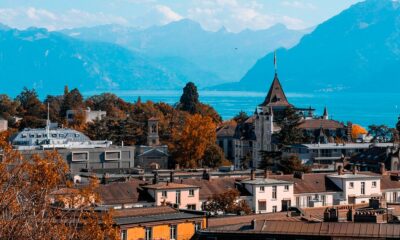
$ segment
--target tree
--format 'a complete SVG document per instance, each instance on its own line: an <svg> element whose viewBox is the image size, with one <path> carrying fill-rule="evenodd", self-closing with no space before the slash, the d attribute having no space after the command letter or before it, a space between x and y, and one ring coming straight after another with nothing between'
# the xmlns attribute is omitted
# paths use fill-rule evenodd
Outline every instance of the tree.
<svg viewBox="0 0 400 240"><path fill-rule="evenodd" d="M239 124L240 124L246 121L249 117L246 112L242 111L241 111L232 119L234 120Z"/></svg>
<svg viewBox="0 0 400 240"><path fill-rule="evenodd" d="M45 106L47 107L47 105L49 106L49 110L50 120L53 122L61 123L63 118L64 117L60 116L61 108L62 103L63 105L63 96L56 96L48 95L44 101Z"/></svg>
<svg viewBox="0 0 400 240"><path fill-rule="evenodd" d="M35 155L29 159L24 158L7 143L9 135L1 134L0 139L0 147L3 151L3 156L0 165L0 238L3 239L90 239L118 239L118 231L114 226L110 213L97 214L92 203L98 198L93 190L95 186L94 183L77 190L75 194L71 199L75 199L79 198L81 204L67 211L53 204L51 200L51 193L56 190L62 187L71 185L66 176L68 168L63 159L55 152L44 152L44 156Z"/></svg>
<svg viewBox="0 0 400 240"><path fill-rule="evenodd" d="M199 103L199 95L197 91L197 88L193 82L188 82L184 88L183 89L183 93L180 99L179 108L180 110L189 112L190 114L194 114L198 112L197 108Z"/></svg>
<svg viewBox="0 0 400 240"><path fill-rule="evenodd" d="M260 152L261 156L261 160L258 167L261 169L268 169L275 168L280 161L282 157L282 152L274 151L262 151Z"/></svg>
<svg viewBox="0 0 400 240"><path fill-rule="evenodd" d="M213 214L218 214L221 212L225 214L239 214L243 213L245 214L249 214L251 213L251 209L245 201L243 201L239 200L240 194L238 190L236 189L228 189L228 190L220 194L214 194L212 197L208 199L208 201L205 206L205 210L212 213Z"/></svg>
<svg viewBox="0 0 400 240"><path fill-rule="evenodd" d="M369 128L369 134L373 137L372 141L375 142L388 142L392 140L393 138L393 130L385 125L371 125L367 128Z"/></svg>
<svg viewBox="0 0 400 240"><path fill-rule="evenodd" d="M302 172L309 172L311 169L307 166L303 165L301 161L297 155L288 155L290 156L283 157L280 162L278 167L283 173L288 174L292 174L297 171Z"/></svg>
<svg viewBox="0 0 400 240"><path fill-rule="evenodd" d="M283 119L278 123L281 127L281 131L277 134L277 138L279 145L280 148L286 145L297 144L302 142L303 138L303 133L301 129L299 129L299 125L301 124L301 116L297 113L295 109L291 107L288 107L283 113Z"/></svg>
<svg viewBox="0 0 400 240"><path fill-rule="evenodd" d="M38 98L38 94L34 89L30 90L25 87L21 93L16 97L16 101L18 101L19 105L17 111L19 116L23 118L19 125L20 128L31 127L29 128L43 127L45 124L46 109L45 107Z"/></svg>
<svg viewBox="0 0 400 240"><path fill-rule="evenodd" d="M210 117L204 117L198 114L193 115L188 115L182 127L178 128L174 128L172 131L172 138L169 144L169 148L175 161L182 166L190 168L194 168L199 166L200 161L203 157L208 146L215 144L216 140L216 126Z"/></svg>
<svg viewBox="0 0 400 240"><path fill-rule="evenodd" d="M66 114L67 110L79 110L83 108L84 108L83 97L77 88L74 88L74 89L66 93L63 98L63 102L61 106L61 110L60 115L62 117L66 117Z"/></svg>
<svg viewBox="0 0 400 240"><path fill-rule="evenodd" d="M204 156L202 162L203 167L206 166L211 168L215 168L219 167L223 165L228 165L231 163L227 160L226 159L223 151L217 144L214 144L207 146L206 151L205 149Z"/></svg>
<svg viewBox="0 0 400 240"><path fill-rule="evenodd" d="M132 106L132 105L126 102L114 94L108 93L103 93L103 94L91 96L86 101L86 106L89 107L94 110L100 110L105 111L107 112L107 116L117 118L125 118L127 117L127 113L131 110Z"/></svg>
<svg viewBox="0 0 400 240"><path fill-rule="evenodd" d="M366 134L368 133L368 131L359 125L355 124L353 124L352 127L351 131L352 139L356 139L359 138L359 135Z"/></svg>
<svg viewBox="0 0 400 240"><path fill-rule="evenodd" d="M9 121L11 121L12 117L16 115L17 114L18 102L14 101L4 94L0 94L0 117L1 117Z"/></svg>

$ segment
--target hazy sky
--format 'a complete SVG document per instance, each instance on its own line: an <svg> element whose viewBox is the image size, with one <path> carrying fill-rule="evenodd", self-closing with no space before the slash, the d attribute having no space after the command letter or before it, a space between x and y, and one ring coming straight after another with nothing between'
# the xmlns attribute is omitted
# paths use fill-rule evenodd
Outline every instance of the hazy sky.
<svg viewBox="0 0 400 240"><path fill-rule="evenodd" d="M204 29L216 31L224 26L230 31L237 32L247 28L252 29L262 29L267 28L277 23L282 23L292 29L302 29L317 25L342 11L360 0L0 0L0 22L12 27L25 28L32 26L45 27L53 30L67 28L98 25L111 23L143 28L154 25L160 25L186 18L199 22Z"/></svg>

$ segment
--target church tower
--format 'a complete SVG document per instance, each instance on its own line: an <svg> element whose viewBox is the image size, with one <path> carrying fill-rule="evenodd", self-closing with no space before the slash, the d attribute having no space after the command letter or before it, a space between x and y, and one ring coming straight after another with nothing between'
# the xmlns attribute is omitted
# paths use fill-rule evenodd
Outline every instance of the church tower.
<svg viewBox="0 0 400 240"><path fill-rule="evenodd" d="M160 144L159 142L158 125L159 121L157 118L151 117L153 118L148 119L148 127L147 142L148 146L156 146Z"/></svg>

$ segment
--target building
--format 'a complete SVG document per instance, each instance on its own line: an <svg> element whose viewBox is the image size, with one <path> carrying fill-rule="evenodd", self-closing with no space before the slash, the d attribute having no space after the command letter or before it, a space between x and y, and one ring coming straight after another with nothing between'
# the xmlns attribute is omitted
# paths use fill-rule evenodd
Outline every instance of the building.
<svg viewBox="0 0 400 240"><path fill-rule="evenodd" d="M160 207L142 208L117 210L113 212L113 217L116 224L121 230L121 240L147 240L160 239L183 240L192 239L192 238L196 232L207 227L206 217L203 212L188 211L184 211L165 206Z"/></svg>
<svg viewBox="0 0 400 240"><path fill-rule="evenodd" d="M168 160L169 155L168 154L168 145L160 145L159 134L159 120L156 118L149 118L147 124L148 128L147 137L147 145L143 145L137 146L137 158L136 165L140 168L147 170L166 169L169 167Z"/></svg>
<svg viewBox="0 0 400 240"><path fill-rule="evenodd" d="M398 146L391 143L385 144L387 145L381 144L371 144L371 147L364 151L353 156L349 160L351 165L357 166L360 170L365 171L372 171L379 172L382 164L384 164L385 169L392 171L396 171L400 170L400 152Z"/></svg>
<svg viewBox="0 0 400 240"><path fill-rule="evenodd" d="M86 123L92 122L95 120L100 120L106 116L106 111L92 111L89 107L88 109L74 110L67 110L66 114L66 118L68 122L72 122L76 120L78 116L79 117L82 117L83 122Z"/></svg>
<svg viewBox="0 0 400 240"><path fill-rule="evenodd" d="M229 122L224 122L222 125L217 128L216 133L217 139L217 143L223 150L226 159L230 160L230 161L234 162L234 141L236 133L237 125L238 124L234 121L227 121Z"/></svg>

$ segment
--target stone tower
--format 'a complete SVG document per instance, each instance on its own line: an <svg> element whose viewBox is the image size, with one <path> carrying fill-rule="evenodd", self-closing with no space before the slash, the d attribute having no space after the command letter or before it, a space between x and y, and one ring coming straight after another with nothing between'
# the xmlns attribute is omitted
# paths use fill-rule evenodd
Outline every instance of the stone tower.
<svg viewBox="0 0 400 240"><path fill-rule="evenodd" d="M147 140L147 144L150 146L155 146L159 145L159 141L158 126L159 121L157 118L151 117L153 118L148 119L148 129Z"/></svg>
<svg viewBox="0 0 400 240"><path fill-rule="evenodd" d="M260 151L272 151L272 136L274 132L274 123L273 125L274 117L272 107L263 106L259 106L256 110L254 123L254 127L256 138L256 143L253 147L253 162L252 167L257 168L261 160L261 156Z"/></svg>

